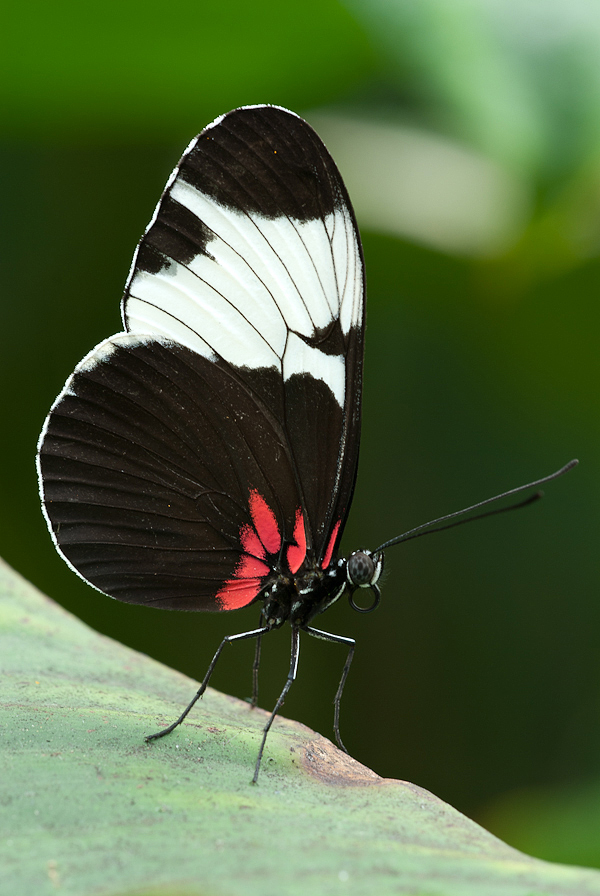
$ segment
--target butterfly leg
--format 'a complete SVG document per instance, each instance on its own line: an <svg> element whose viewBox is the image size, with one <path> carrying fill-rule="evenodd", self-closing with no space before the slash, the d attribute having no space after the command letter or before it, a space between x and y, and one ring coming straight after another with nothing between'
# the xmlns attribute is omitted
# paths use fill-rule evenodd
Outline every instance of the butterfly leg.
<svg viewBox="0 0 600 896"><path fill-rule="evenodd" d="M296 677L299 657L299 630L296 625L292 625L292 639L290 668L286 682L273 710L263 730L263 735L258 754L252 783L256 784L258 777L264 749L268 733L276 715L283 704L286 696L292 684Z"/></svg>
<svg viewBox="0 0 600 896"><path fill-rule="evenodd" d="M258 634L256 641L255 654L252 670L252 682L253 680L252 697L250 702L252 710L256 707L258 702L258 685L259 681L258 678L261 650L262 634ZM262 618L262 612L261 614L261 620Z"/></svg>
<svg viewBox="0 0 600 896"><path fill-rule="evenodd" d="M260 639L265 632L270 631L268 627L264 626L257 629L230 636L226 636L222 641L217 650L210 664L203 680L195 696L177 720L172 724L166 728L145 738L146 742L152 741L171 733L186 717L197 701L204 694L217 662L225 645L254 637Z"/></svg>
<svg viewBox="0 0 600 896"><path fill-rule="evenodd" d="M336 695L334 701L334 732L337 744L344 752L348 752L341 739L339 731L339 718L341 698L351 664L353 659L355 648L355 640L351 638L325 632L305 625L302 629L309 634L319 639L335 643L347 645L349 649Z"/></svg>

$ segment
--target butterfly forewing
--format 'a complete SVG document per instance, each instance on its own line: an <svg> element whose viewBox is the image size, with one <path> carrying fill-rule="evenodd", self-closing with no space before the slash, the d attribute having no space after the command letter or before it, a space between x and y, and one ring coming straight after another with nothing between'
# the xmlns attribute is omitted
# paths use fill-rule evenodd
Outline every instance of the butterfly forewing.
<svg viewBox="0 0 600 896"><path fill-rule="evenodd" d="M341 177L321 141L302 119L275 106L238 108L209 126L191 143L170 180L134 258L123 301L124 332L101 344L80 363L53 407L40 438L39 464L45 510L57 547L76 571L97 588L122 600L185 609L231 609L254 601L273 572L294 573L305 563L327 565L340 538L355 479L359 438L364 296L362 257L354 216Z"/></svg>

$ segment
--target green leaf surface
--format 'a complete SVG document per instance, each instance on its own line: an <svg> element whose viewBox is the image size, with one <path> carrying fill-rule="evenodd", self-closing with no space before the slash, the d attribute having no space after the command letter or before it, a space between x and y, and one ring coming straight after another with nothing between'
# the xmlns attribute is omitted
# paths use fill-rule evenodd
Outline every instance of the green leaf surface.
<svg viewBox="0 0 600 896"><path fill-rule="evenodd" d="M4 896L93 893L184 896L206 894L404 894L414 896L523 896L600 894L600 872L550 864L518 853L425 790L406 782L382 779L335 748L330 742L301 725L279 717L270 736L258 787L250 784L264 713L211 689L184 726L165 740L146 745L143 735L170 721L195 691L193 681L94 632L4 566L0 567L0 659L2 674L0 770L0 877Z"/></svg>

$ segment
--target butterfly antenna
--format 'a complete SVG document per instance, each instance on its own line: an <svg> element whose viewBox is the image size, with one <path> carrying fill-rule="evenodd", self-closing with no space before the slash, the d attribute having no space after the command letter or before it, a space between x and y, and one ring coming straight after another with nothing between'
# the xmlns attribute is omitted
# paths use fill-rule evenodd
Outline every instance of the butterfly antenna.
<svg viewBox="0 0 600 896"><path fill-rule="evenodd" d="M398 543L418 537L447 529L493 515L528 506L543 497L543 492L539 491L519 502L505 507L484 512L468 518L459 520L455 519L486 505L531 488L535 488L545 483L558 478L578 465L579 461L574 459L557 471L549 475L534 481L509 490L463 509L443 516L416 527L380 545L373 553L376 554ZM456 521L439 526L438 524L453 519Z"/></svg>

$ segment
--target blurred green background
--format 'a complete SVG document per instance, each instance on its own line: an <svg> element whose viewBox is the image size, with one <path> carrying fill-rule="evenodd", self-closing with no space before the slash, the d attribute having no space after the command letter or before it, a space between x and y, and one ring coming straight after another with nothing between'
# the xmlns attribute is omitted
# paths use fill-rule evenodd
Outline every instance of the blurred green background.
<svg viewBox="0 0 600 896"><path fill-rule="evenodd" d="M170 614L118 604L84 586L56 555L40 512L34 465L35 444L46 413L77 361L100 340L120 329L119 301L132 254L170 172L190 138L215 116L244 103L271 102L292 108L313 123L330 148L347 182L363 232L369 292L362 452L356 495L344 542L345 550L375 545L415 525L547 473L579 455L580 468L547 487L547 498L535 507L390 549L382 604L377 612L362 618L343 602L329 611L324 628L357 638L358 646L342 709L342 734L351 754L383 775L404 778L430 789L514 845L545 858L600 866L600 619L598 541L600 530L600 306L600 5L597 0L308 0L283 4L273 0L165 3L160 0L33 3L4 7L0 59L0 142L2 186L2 485L0 550L11 564L88 624L199 678L221 637L256 625L256 608L222 616ZM332 705L344 656L333 645L303 642L300 673L284 712L330 736ZM286 676L289 646L285 630L265 641L260 703L270 708ZM212 681L217 688L244 697L251 692L251 644L227 652Z"/></svg>

